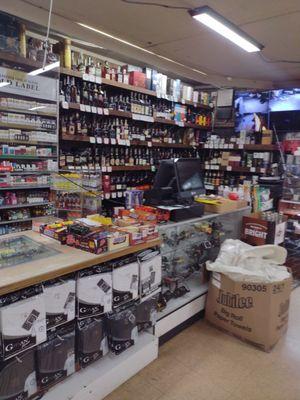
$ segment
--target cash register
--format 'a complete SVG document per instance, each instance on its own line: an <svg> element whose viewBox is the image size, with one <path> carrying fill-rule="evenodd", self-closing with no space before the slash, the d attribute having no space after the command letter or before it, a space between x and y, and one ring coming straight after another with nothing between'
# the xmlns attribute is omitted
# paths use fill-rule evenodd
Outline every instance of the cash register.
<svg viewBox="0 0 300 400"><path fill-rule="evenodd" d="M205 194L205 190L203 176L203 169L200 159L194 158L177 158L179 159L161 160L154 182L152 190L145 193L146 203L160 208L169 210L171 214L171 220L176 222L193 218L202 217L204 210L204 205L194 202L194 196Z"/></svg>

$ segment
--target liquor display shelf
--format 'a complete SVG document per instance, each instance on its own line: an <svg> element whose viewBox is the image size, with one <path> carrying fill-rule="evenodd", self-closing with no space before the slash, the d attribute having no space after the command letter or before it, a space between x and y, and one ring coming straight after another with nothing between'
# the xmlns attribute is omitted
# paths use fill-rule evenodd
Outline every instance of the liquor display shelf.
<svg viewBox="0 0 300 400"><path fill-rule="evenodd" d="M50 117L57 118L57 115L53 113L48 112L44 112L36 110L31 110L27 109L19 108L12 107L0 106L0 111L25 114L42 116L46 117Z"/></svg>
<svg viewBox="0 0 300 400"><path fill-rule="evenodd" d="M73 103L61 102L62 109L73 109L82 112L86 113L86 112L103 116L111 116L120 117L147 122L164 124L187 128L193 128L207 131L211 129L211 127L204 126L197 124L186 122L177 121L169 119L158 117L152 117L141 114L134 114L130 112L118 110L112 110L108 108L104 109L103 108L87 106L89 111L86 110L86 106L78 103Z"/></svg>
<svg viewBox="0 0 300 400"><path fill-rule="evenodd" d="M0 155L0 159L5 159L10 160L8 159L19 160L25 160L42 159L50 159L59 157L56 155L46 156L28 155Z"/></svg>
<svg viewBox="0 0 300 400"><path fill-rule="evenodd" d="M252 151L279 151L278 145L247 144L243 145L243 147L240 145L235 145L231 148L217 147L209 147L205 146L205 143L201 143L194 145L189 145L177 143L164 143L152 141L150 140L146 141L132 140L126 144L123 144L127 141L123 140L121 145L117 140L114 144L109 141L108 143L98 143L101 144L127 146L133 146L156 147L177 148L190 149L195 148L199 148L207 150L224 150L231 151L229 150ZM66 135L61 135L61 139L66 141L87 142L94 143L98 141L92 137L80 135L68 135L64 134Z"/></svg>
<svg viewBox="0 0 300 400"><path fill-rule="evenodd" d="M6 205L0 206L0 210L12 209L21 208L25 208L39 206L44 206L48 205L53 204L53 202L45 201L41 202L31 203L20 204L12 205Z"/></svg>
<svg viewBox="0 0 300 400"><path fill-rule="evenodd" d="M211 166L204 165L204 169L206 170L223 171L231 172L250 173L255 173L259 174L261 173L265 173L269 171L269 168L264 168L258 167L260 168L254 167L237 167L227 166L213 165L209 165Z"/></svg>
<svg viewBox="0 0 300 400"><path fill-rule="evenodd" d="M111 172L126 171L151 171L151 170L156 167L152 167L149 165L143 166L139 165L136 165L132 166L111 166L101 167L101 169L98 169L102 171L107 173ZM83 168L79 167L77 168L64 168L59 170L62 172L97 172L97 170L97 169L82 169Z"/></svg>
<svg viewBox="0 0 300 400"><path fill-rule="evenodd" d="M152 140L146 141L132 140L124 144L117 141L113 144L112 144L110 140L107 144L107 145L131 146L156 147L177 148L190 149L194 148L198 148L201 146L199 145L190 145L175 143L165 143L150 141ZM61 135L61 139L67 141L86 142L90 143L94 142L93 138L91 142L91 138L88 136L65 135ZM105 144L107 143L98 143L100 144ZM98 144L97 140L94 141ZM125 142L127 141L123 141L121 142Z"/></svg>
<svg viewBox="0 0 300 400"><path fill-rule="evenodd" d="M1 171L0 169L0 176L3 175L40 175L42 174L49 175L55 172L57 171L44 170L40 170L24 171L23 170L19 171L18 170L12 171Z"/></svg>
<svg viewBox="0 0 300 400"><path fill-rule="evenodd" d="M95 77L91 76L91 77L87 74L65 68L60 68L61 75L62 74L73 76L76 78L80 78L87 81L91 81L97 83L111 86L126 90L132 91L156 97L160 99L162 97L158 97L156 91L151 90L144 88L123 83L104 78L99 77L99 78L95 80ZM173 101L171 102L179 103L196 107L209 110L213 108L208 105L183 99L179 101ZM168 99L163 98L167 101Z"/></svg>
<svg viewBox="0 0 300 400"><path fill-rule="evenodd" d="M33 130L40 131L55 132L56 130L56 128L50 128L38 127L34 125L19 124L6 122L0 121L0 127L5 128L17 129L22 130Z"/></svg>
<svg viewBox="0 0 300 400"><path fill-rule="evenodd" d="M29 185L11 186L2 186L0 187L0 191L15 190L23 190L40 189L46 189L51 187L49 183L49 185L42 185L36 184L38 185Z"/></svg>

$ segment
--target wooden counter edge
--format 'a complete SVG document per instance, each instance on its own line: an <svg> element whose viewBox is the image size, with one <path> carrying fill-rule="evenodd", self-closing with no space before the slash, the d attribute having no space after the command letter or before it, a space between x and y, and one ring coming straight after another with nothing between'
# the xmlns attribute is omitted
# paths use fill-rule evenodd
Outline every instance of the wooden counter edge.
<svg viewBox="0 0 300 400"><path fill-rule="evenodd" d="M30 286L36 284L52 279L93 266L94 265L106 262L111 260L147 249L161 244L161 240L159 238L134 246L130 246L120 250L109 252L99 255L95 255L95 258L70 265L55 270L50 272L49 271L44 273L42 272L37 276L31 277L0 287L0 295L2 295L16 291Z"/></svg>

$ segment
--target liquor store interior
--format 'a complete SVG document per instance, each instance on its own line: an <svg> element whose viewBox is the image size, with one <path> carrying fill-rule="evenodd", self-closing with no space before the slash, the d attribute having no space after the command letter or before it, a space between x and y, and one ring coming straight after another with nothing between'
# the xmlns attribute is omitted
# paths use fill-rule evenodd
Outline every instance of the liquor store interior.
<svg viewBox="0 0 300 400"><path fill-rule="evenodd" d="M298 373L300 366L300 112L299 5L297 1L197 0L85 0L1 0L0 12L0 400L283 400L298 400L300 391Z"/></svg>

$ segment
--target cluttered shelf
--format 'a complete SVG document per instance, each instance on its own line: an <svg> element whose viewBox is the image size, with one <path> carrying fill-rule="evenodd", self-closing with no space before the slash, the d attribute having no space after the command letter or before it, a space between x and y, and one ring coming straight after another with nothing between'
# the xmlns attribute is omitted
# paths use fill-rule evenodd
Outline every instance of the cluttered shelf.
<svg viewBox="0 0 300 400"><path fill-rule="evenodd" d="M98 255L80 250L67 246L63 246L54 240L32 231L25 231L21 235L33 240L39 244L46 246L50 249L55 251L56 255L48 258L49 263L41 262L41 260L26 262L9 269L4 268L0 269L0 295L12 292L41 282L59 277L97 264L102 263L146 249L160 244L160 239L156 239L137 245L127 247L117 250ZM6 240L20 236L20 233L5 235Z"/></svg>

